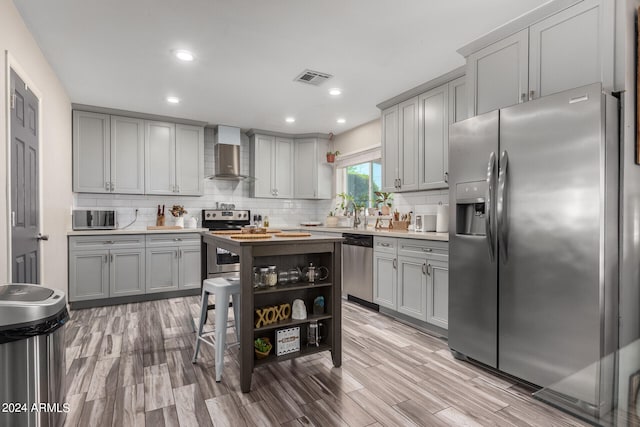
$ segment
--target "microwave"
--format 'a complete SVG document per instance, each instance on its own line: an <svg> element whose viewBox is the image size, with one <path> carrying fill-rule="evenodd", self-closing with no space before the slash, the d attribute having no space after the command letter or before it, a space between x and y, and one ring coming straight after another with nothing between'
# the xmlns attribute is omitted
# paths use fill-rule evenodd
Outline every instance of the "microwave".
<svg viewBox="0 0 640 427"><path fill-rule="evenodd" d="M73 230L84 230L97 229L112 230L116 228L116 211L112 210L73 210L72 215L72 224Z"/></svg>

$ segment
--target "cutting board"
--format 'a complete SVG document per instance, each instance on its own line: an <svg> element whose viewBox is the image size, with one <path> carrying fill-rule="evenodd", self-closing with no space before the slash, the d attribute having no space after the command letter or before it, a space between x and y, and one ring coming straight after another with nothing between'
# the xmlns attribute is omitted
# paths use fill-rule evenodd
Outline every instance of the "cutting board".
<svg viewBox="0 0 640 427"><path fill-rule="evenodd" d="M147 230L180 230L184 228L185 227L173 225L169 225L167 226L147 226Z"/></svg>

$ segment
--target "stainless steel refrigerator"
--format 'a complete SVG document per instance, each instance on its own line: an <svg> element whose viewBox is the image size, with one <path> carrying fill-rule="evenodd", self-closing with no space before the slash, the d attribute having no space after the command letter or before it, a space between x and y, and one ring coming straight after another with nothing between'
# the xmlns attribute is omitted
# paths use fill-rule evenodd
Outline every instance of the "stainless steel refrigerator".
<svg viewBox="0 0 640 427"><path fill-rule="evenodd" d="M561 401L576 405L593 414L607 410L613 394L613 361L603 358L617 348L618 266L618 99L603 93L600 84L593 84L488 113L454 124L450 127L450 223L449 346L457 356L470 358L533 384L553 390Z"/></svg>

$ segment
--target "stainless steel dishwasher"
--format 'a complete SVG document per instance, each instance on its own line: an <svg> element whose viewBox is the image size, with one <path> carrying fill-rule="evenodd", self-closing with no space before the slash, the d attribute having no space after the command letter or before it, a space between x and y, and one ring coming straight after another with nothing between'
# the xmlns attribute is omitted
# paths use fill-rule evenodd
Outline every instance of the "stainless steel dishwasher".
<svg viewBox="0 0 640 427"><path fill-rule="evenodd" d="M342 265L343 269L342 274L343 296L350 300L361 304L373 309L378 310L379 306L373 303L373 236L356 234L345 233L341 236L344 238L342 251L343 255Z"/></svg>

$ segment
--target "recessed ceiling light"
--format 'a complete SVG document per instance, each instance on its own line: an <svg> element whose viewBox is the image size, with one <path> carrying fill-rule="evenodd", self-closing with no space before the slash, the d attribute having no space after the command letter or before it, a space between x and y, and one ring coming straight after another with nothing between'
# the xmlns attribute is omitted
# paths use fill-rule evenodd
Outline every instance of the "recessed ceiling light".
<svg viewBox="0 0 640 427"><path fill-rule="evenodd" d="M181 60L186 62L195 60L194 59L194 54L187 50L176 50L174 53L177 58Z"/></svg>
<svg viewBox="0 0 640 427"><path fill-rule="evenodd" d="M166 100L168 103L177 104L180 102L180 99L174 96L170 96L166 98Z"/></svg>
<svg viewBox="0 0 640 427"><path fill-rule="evenodd" d="M284 120L288 123L293 123L295 122L295 118L293 117L288 117Z"/></svg>
<svg viewBox="0 0 640 427"><path fill-rule="evenodd" d="M343 118L339 118L335 121L339 124L344 124L346 121L347 120Z"/></svg>
<svg viewBox="0 0 640 427"><path fill-rule="evenodd" d="M329 94L333 96L337 96L341 94L341 89L337 88L333 88L329 90Z"/></svg>

